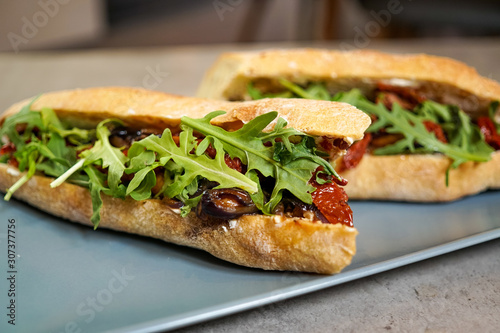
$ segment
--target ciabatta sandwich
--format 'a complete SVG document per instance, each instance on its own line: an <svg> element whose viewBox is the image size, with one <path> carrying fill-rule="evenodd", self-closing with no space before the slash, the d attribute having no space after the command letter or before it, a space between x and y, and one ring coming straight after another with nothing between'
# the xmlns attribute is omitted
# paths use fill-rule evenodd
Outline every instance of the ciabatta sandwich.
<svg viewBox="0 0 500 333"><path fill-rule="evenodd" d="M338 176L328 160L339 155L354 141L362 138L371 120L364 113L347 104L334 102L280 99L245 102L225 102L175 96L141 89L121 88L95 88L50 93L16 104L6 111L1 120L0 189L6 193L5 199L17 198L54 215L79 223L152 237L205 250L222 259L245 266L276 270L291 270L324 273L336 273L349 264L355 252L355 237L357 232L352 223L352 214L342 187L346 181Z"/></svg>
<svg viewBox="0 0 500 333"><path fill-rule="evenodd" d="M238 101L274 97L288 97L347 102L366 112L374 120L364 139L352 146L336 166L341 175L349 180L346 190L350 198L432 202L449 201L490 189L500 189L500 113L498 106L500 86L497 82L481 76L472 68L452 59L421 54L409 55L398 55L365 50L343 52L317 49L293 49L222 54L206 74L199 88L198 96L225 100Z"/></svg>

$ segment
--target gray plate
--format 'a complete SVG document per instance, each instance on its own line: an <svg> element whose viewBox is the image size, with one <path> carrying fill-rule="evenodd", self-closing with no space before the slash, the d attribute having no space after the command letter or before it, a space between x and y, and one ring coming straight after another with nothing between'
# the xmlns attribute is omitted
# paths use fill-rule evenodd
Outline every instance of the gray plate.
<svg viewBox="0 0 500 333"><path fill-rule="evenodd" d="M138 332L172 329L248 309L346 282L489 240L500 237L500 192L489 192L448 204L428 204L352 202L356 225L360 233L358 240L358 252L351 265L338 275L328 276L283 272L269 272L241 267L221 261L203 252L131 235L103 230L93 231L89 228L64 222L16 201L0 203L0 266L3 282L8 276L6 241L8 219L15 219L16 252L15 281L16 326L9 325L3 309L0 324L0 332L96 332L105 331ZM11 299L2 281L0 292L0 307L5 310Z"/></svg>

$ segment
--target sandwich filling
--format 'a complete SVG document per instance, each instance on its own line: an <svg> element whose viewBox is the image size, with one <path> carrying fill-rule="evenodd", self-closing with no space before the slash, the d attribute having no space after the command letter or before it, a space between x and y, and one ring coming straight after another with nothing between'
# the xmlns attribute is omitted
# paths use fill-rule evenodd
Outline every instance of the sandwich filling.
<svg viewBox="0 0 500 333"><path fill-rule="evenodd" d="M376 82L374 89L354 89L339 92L330 90L325 82L313 82L301 86L283 79L279 81L281 88L274 86L271 92L256 83L251 83L248 88L248 94L253 99L281 97L328 100L348 103L367 113L372 119L372 123L362 140L353 144L336 167L338 172L357 167L365 153L376 155L418 154L441 153L453 160L448 170L468 161L481 162L489 161L493 152L500 149L500 121L498 121L498 101L490 102L486 112L477 112L477 107L471 108L476 111L474 117L463 111L458 105L464 105L468 103L446 104L429 92L407 84L395 84L396 82Z"/></svg>
<svg viewBox="0 0 500 333"><path fill-rule="evenodd" d="M63 122L52 109L45 108L33 112L29 103L18 113L5 119L0 130L1 141L0 161L25 172L6 192L6 200L36 173L55 178L50 187L56 187L66 182L88 188L92 199L93 214L91 220L96 228L101 220L102 195L123 199L130 197L136 200L160 200L182 216L193 214L209 222L234 219L246 214L280 215L293 218L304 218L316 223L340 223L352 227L352 212L347 203L347 196L342 188L346 183L326 160L333 152L345 149L345 143L337 138L316 138L286 126L287 122L275 112L266 113L232 131L212 125L210 120L226 112L215 111L200 119L183 117L179 126L158 131L153 129L124 127L121 121L114 119L103 120L94 128L79 128ZM270 131L263 130L274 121L274 128Z"/></svg>

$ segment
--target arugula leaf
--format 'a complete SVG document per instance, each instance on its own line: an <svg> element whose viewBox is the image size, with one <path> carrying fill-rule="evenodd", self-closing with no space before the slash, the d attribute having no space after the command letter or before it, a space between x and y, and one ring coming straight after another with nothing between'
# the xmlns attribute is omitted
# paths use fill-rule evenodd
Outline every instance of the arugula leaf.
<svg viewBox="0 0 500 333"><path fill-rule="evenodd" d="M185 204L181 209L181 216L185 216L190 212L192 208L196 207L201 199L202 195L194 196L198 189L201 178L200 176L194 178L192 182L185 188L181 192L177 197ZM175 179L174 182L175 184Z"/></svg>
<svg viewBox="0 0 500 333"><path fill-rule="evenodd" d="M83 151L80 155L82 158L64 173L54 180L49 186L56 187L60 185L69 178L73 176L81 169L87 174L89 180L88 183L92 200L93 212L91 220L96 229L100 221L100 211L102 204L101 192L113 197L125 199L126 193L126 187L121 183L121 178L125 170L125 163L129 160L121 151L121 150L112 146L109 141L110 131L106 125L118 121L108 119L99 123L96 129L97 140L91 149ZM95 168L95 164L108 169L107 175L100 172ZM106 184L110 185L107 188Z"/></svg>
<svg viewBox="0 0 500 333"><path fill-rule="evenodd" d="M399 104L395 103L391 112L383 104L374 104L363 97L359 91L355 92L359 94L359 98L353 105L370 114L376 115L378 119L373 126L368 129L369 132L373 132L383 128L389 133L394 133L403 134L404 138L395 144L380 148L375 150L374 154L380 155L389 154L397 154L405 151L414 152L416 143L421 145L429 151L442 153L454 160L453 168L467 161L485 162L491 159L492 148L487 149L470 135L472 131L470 122L464 117L467 117L462 110L458 114L463 128L455 127L461 132L459 137L460 141L453 144L447 144L440 141L436 138L435 134L427 131L419 116L402 108Z"/></svg>
<svg viewBox="0 0 500 333"><path fill-rule="evenodd" d="M274 98L278 97L285 98L300 98L320 100L331 100L332 97L325 85L321 83L312 83L308 85L308 87L304 88L285 79L282 78L277 81L286 89L280 92L274 93L263 93L254 87L253 83L251 81L247 86L247 91L250 97L254 100L265 98Z"/></svg>
<svg viewBox="0 0 500 333"><path fill-rule="evenodd" d="M175 180L164 190L163 194L171 198L178 197L186 204L188 197L183 191L191 185L198 177L202 177L218 183L217 188L230 188L235 187L243 189L252 194L258 190L256 183L237 171L228 167L224 160L225 153L219 140L213 139L213 145L216 151L215 159L211 159L200 150L196 151L197 140L193 133L193 129L183 125L183 130L179 136L179 147L174 141L170 130L166 129L160 138L153 135L134 143L129 150L129 156L136 165L142 163L149 165L145 171L136 173L130 184L137 187L142 181L153 169L159 166L165 166L168 162L173 161L177 165L181 167L175 175ZM154 153L159 163L151 163L151 153L145 153L144 150Z"/></svg>
<svg viewBox="0 0 500 333"><path fill-rule="evenodd" d="M41 171L50 176L57 177L63 174L76 160L76 154L75 150L67 146L65 140L56 133L53 133L46 145L40 145L39 150L43 156L48 158L38 163L37 170Z"/></svg>
<svg viewBox="0 0 500 333"><path fill-rule="evenodd" d="M291 147L290 138L296 136L305 136L305 134L293 128L286 128L287 122L283 118L279 117L274 128L272 132L264 133L263 131L258 137L264 142L275 140L280 137L287 150L291 151Z"/></svg>
<svg viewBox="0 0 500 333"><path fill-rule="evenodd" d="M111 197L125 199L125 191L126 189L124 185L120 184L116 190L113 190L106 186L108 176L104 173L100 172L95 165L90 164L82 168L89 178L89 182L88 182L91 198L92 203L93 213L90 219L94 226L94 231L98 226L101 219L100 213L102 208L103 202L101 197L101 193Z"/></svg>
<svg viewBox="0 0 500 333"><path fill-rule="evenodd" d="M500 123L499 119L500 117L500 113L497 117L497 110L499 110L500 102L500 101L494 101L490 103L489 110L489 116L492 120L495 125L497 132L499 132L500 134Z"/></svg>
<svg viewBox="0 0 500 333"><path fill-rule="evenodd" d="M39 112L42 121L43 127L43 129L48 129L50 125L51 127L63 130L64 128L61 123L59 119L53 110L49 108L43 107Z"/></svg>
<svg viewBox="0 0 500 333"><path fill-rule="evenodd" d="M265 98L263 94L257 89L254 87L253 83L250 82L247 87L247 90L250 96L253 100L256 100Z"/></svg>
<svg viewBox="0 0 500 333"><path fill-rule="evenodd" d="M329 100L330 94L319 84L312 84L308 89L304 89L297 85L285 79L280 79L279 81L281 85L282 85L290 91L296 95L301 98L310 99L317 99L319 100L324 99Z"/></svg>
<svg viewBox="0 0 500 333"><path fill-rule="evenodd" d="M135 173L134 177L130 182L127 187L126 195L129 195L136 200L143 200L151 197L151 190L156 184L156 175L154 171L157 167L161 166L161 163L155 162L156 156L153 151L146 150L131 159L129 167L124 172L128 174Z"/></svg>
<svg viewBox="0 0 500 333"><path fill-rule="evenodd" d="M81 146L88 144L95 136L95 130L88 130L84 129L76 128L67 129L62 123L59 119L53 109L47 108L42 108L39 113L44 127L42 131L51 136L54 134L60 135L59 136L64 139L68 139L68 142L80 149L82 148Z"/></svg>
<svg viewBox="0 0 500 333"><path fill-rule="evenodd" d="M49 185L52 187L56 187L60 185L72 175L83 167L93 164L99 163L104 168L108 168L108 178L107 180L111 190L118 194L122 191L119 187L120 180L125 170L125 164L129 159L122 153L120 149L112 146L109 141L110 132L106 125L118 121L108 119L99 123L96 129L97 140L96 141L91 149L83 151L79 156L84 157Z"/></svg>
<svg viewBox="0 0 500 333"><path fill-rule="evenodd" d="M420 104L415 111L421 118L423 120L429 120L437 123L452 122L452 116L450 112L449 106L438 103L433 101L428 100Z"/></svg>
<svg viewBox="0 0 500 333"><path fill-rule="evenodd" d="M34 98L30 103L26 105L17 113L7 118L0 129L0 139L3 139L4 136L7 136L11 142L15 145L17 150L21 150L25 146L26 142L31 136L33 128L37 127L43 131L44 128L40 113L35 111L31 111L31 106L37 98ZM26 128L23 134L19 134L15 127L19 124L26 124Z"/></svg>
<svg viewBox="0 0 500 333"><path fill-rule="evenodd" d="M222 143L224 150L229 151L230 155L240 158L247 167L247 177L258 181L257 172L266 177L271 177L275 179L275 184L268 203L264 204L260 191L254 191L250 192L253 200L264 213L270 214L281 199L283 190L287 190L305 203L312 203L311 193L316 189L308 183L319 164L323 166L332 174L336 175L335 171L327 161L315 155L313 151L307 146L290 145L289 138L291 134L297 134L297 132L284 129L286 122L282 120L278 121L279 126L271 133L261 132L278 116L277 112L270 112L256 117L238 130L230 132L210 124L211 120L224 112L219 111L211 113L200 119L194 119L187 117L181 118L181 123L190 127L197 131ZM281 139L285 147L290 148L289 153L284 154L280 143L278 147L279 151L275 156L276 138ZM269 139L273 139L272 146L268 147L264 144Z"/></svg>
<svg viewBox="0 0 500 333"><path fill-rule="evenodd" d="M133 199L138 201L148 199L151 197L151 189L155 186L156 182L156 175L154 171L155 165L145 168L137 172L133 180L129 185L127 189L126 195L130 195Z"/></svg>
<svg viewBox="0 0 500 333"><path fill-rule="evenodd" d="M89 179L89 187L91 198L93 213L90 219L94 226L94 230L98 227L101 218L100 213L103 203L101 196L101 192L107 192L108 189L105 185L106 179L106 175L100 172L92 165L89 165L83 168L84 172L88 175Z"/></svg>
<svg viewBox="0 0 500 333"><path fill-rule="evenodd" d="M250 82L247 87L247 90L251 98L251 99L256 100L266 98L289 98L294 97L292 93L288 91L285 91L277 93L270 93L262 94L259 90L254 87L253 83Z"/></svg>
<svg viewBox="0 0 500 333"><path fill-rule="evenodd" d="M20 171L24 171L27 165L28 169L27 173L23 175L20 179L9 188L8 188L4 197L4 201L9 201L14 192L18 189L30 179L34 174L36 170L36 161L39 155L37 150L32 148L24 150L22 154L26 156L22 160L22 165L20 162Z"/></svg>
<svg viewBox="0 0 500 333"><path fill-rule="evenodd" d="M112 191L117 191L119 183L125 169L125 164L128 160L127 156L124 155L120 149L112 146L109 141L110 132L106 125L109 123L120 123L119 121L113 120L105 120L98 124L96 131L97 140L92 148L81 153L81 155L86 161L83 165L88 165L97 161L100 160L103 168L108 168L108 182L109 186Z"/></svg>
<svg viewBox="0 0 500 333"><path fill-rule="evenodd" d="M31 106L35 99L22 108L20 112L9 117L5 121L0 131L1 138L5 136L16 146L16 151L13 156L18 160L20 172L28 168L28 172L9 188L4 198L6 200L10 200L12 194L32 177L37 170L42 171L49 175L57 177L64 173L75 160L75 149L66 146L65 141L56 133L50 132L49 127L54 127L63 128L53 110L44 107L40 112L30 110ZM86 178L80 176L72 178L81 184L86 182ZM16 128L21 124L25 127L21 135Z"/></svg>

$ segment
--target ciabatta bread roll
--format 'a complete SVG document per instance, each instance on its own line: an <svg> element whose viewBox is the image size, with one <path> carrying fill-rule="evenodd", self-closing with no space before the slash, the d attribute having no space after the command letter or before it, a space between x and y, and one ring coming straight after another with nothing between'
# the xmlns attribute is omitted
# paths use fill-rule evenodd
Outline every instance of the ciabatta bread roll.
<svg viewBox="0 0 500 333"><path fill-rule="evenodd" d="M375 120L369 130L373 135L363 152L354 145L351 150L358 149L355 165L346 166L343 160L338 161L337 170L350 181L345 189L351 199L368 199L436 202L453 200L490 189L500 189L500 133L500 111L495 101L500 100L500 86L496 81L480 76L473 68L452 59L422 54L396 55L367 50L345 51L310 49L293 49L222 54L207 72L198 90L198 97L237 101L263 97L285 96L349 101L353 95L347 93L356 89L353 105L366 112ZM377 121L381 116L378 104L390 111L395 103L405 110L419 115L419 120L412 119L408 124L417 126L422 138L417 139L409 138L408 127L402 128L399 123L388 133L387 126L394 126L394 122L387 122L384 127L378 127ZM425 135L421 133L424 126L435 132L437 140L448 145L458 143L451 156L443 153L447 148L442 145L437 149L429 142L422 144ZM409 144L399 151L393 147L401 139L414 140ZM477 142L478 131L482 134L490 146L490 150ZM470 120L455 120L462 117L456 107L464 111ZM433 111L431 116L423 114L429 110ZM454 128L450 128L452 122L456 123ZM462 157L470 153L475 156ZM403 114L397 109L398 117ZM445 109L448 114L440 114ZM469 131L465 135L459 131ZM422 111L424 103L427 109Z"/></svg>
<svg viewBox="0 0 500 333"><path fill-rule="evenodd" d="M0 156L0 189L7 193L6 198L14 197L49 213L74 222L147 236L208 251L215 256L237 264L271 270L291 270L331 274L336 273L350 263L355 251L356 230L352 224L352 215L341 187L343 180L336 176L326 160L316 154L315 142L331 147L322 151L321 156L341 154L350 143L361 138L371 120L364 113L345 103L280 99L235 103L176 96L139 89L123 88L94 88L43 94L35 100L20 102L7 110L1 120L2 148ZM192 174L197 175L186 182L187 186L176 190ZM249 142L244 152L238 144L242 142ZM293 175L307 178L305 182L293 179ZM309 190L297 193L292 187ZM215 114L206 115L217 110L226 111ZM232 184L232 188L224 188L222 184ZM274 110L283 118L277 119ZM243 127L247 133L237 130ZM289 127L284 127L285 118Z"/></svg>

